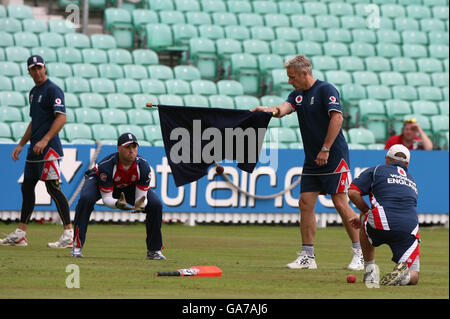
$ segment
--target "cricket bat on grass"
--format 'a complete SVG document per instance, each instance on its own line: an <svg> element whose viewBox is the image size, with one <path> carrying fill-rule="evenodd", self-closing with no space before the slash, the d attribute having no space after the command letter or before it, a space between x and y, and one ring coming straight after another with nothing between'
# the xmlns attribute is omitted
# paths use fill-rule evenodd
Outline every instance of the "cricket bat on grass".
<svg viewBox="0 0 450 319"><path fill-rule="evenodd" d="M178 269L177 271L171 272L158 272L157 271L156 276L186 276L209 277L218 277L222 275L222 270L216 266L191 266L193 267L182 269Z"/></svg>

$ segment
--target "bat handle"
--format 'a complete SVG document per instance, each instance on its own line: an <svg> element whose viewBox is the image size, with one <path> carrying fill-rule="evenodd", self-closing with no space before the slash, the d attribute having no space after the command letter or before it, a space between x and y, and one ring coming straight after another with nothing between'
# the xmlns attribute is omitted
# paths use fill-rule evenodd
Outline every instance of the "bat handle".
<svg viewBox="0 0 450 319"><path fill-rule="evenodd" d="M177 271L173 272L158 272L157 271L156 276L181 276L181 273Z"/></svg>
<svg viewBox="0 0 450 319"><path fill-rule="evenodd" d="M154 105L151 103L146 103L146 107L151 107Z"/></svg>

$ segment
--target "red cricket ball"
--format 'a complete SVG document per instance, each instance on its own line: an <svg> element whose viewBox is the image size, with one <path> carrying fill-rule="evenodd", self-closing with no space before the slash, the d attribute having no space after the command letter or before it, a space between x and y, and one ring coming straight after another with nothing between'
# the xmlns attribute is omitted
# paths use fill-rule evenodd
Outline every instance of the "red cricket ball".
<svg viewBox="0 0 450 319"><path fill-rule="evenodd" d="M356 282L356 278L355 275L351 274L350 273L347 277L347 282L350 283L354 283Z"/></svg>
<svg viewBox="0 0 450 319"><path fill-rule="evenodd" d="M219 165L217 167L216 165L216 170L217 174L221 174L219 175L223 174L224 170L224 167Z"/></svg>

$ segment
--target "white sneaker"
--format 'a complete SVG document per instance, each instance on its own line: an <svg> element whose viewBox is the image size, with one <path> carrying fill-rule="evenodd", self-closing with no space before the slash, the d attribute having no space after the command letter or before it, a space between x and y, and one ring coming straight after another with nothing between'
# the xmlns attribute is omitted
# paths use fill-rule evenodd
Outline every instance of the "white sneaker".
<svg viewBox="0 0 450 319"><path fill-rule="evenodd" d="M83 257L82 252L82 248L80 247L73 247L71 253L71 255L72 257L81 258Z"/></svg>
<svg viewBox="0 0 450 319"><path fill-rule="evenodd" d="M15 229L17 230L9 234L6 238L2 239L0 239L0 245L7 246L26 246L28 245L26 237L25 238L26 232L24 231L19 229Z"/></svg>
<svg viewBox="0 0 450 319"><path fill-rule="evenodd" d="M65 230L57 242L48 243L48 247L53 248L72 248L73 246L73 230Z"/></svg>
<svg viewBox="0 0 450 319"><path fill-rule="evenodd" d="M296 253L300 256L297 259L290 263L285 266L289 268L292 269L317 269L317 265L315 259L315 257L309 257L305 252Z"/></svg>
<svg viewBox="0 0 450 319"><path fill-rule="evenodd" d="M362 251L363 250L359 249L352 248L353 256L351 261L347 268L347 269L356 271L365 269L364 268L364 260L363 256Z"/></svg>
<svg viewBox="0 0 450 319"><path fill-rule="evenodd" d="M409 277L409 268L407 264L408 263L402 262L395 266L392 272L385 275L380 281L381 285L386 286L395 286L402 285L406 284L403 282L409 282L409 280L404 280Z"/></svg>
<svg viewBox="0 0 450 319"><path fill-rule="evenodd" d="M364 282L367 288L379 288L379 267L374 264L370 264L372 265L368 265L365 269L364 278Z"/></svg>

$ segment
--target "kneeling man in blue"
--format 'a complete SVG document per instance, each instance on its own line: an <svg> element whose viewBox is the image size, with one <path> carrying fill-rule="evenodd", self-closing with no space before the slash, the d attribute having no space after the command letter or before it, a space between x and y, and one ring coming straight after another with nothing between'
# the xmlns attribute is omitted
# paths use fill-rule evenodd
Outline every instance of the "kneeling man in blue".
<svg viewBox="0 0 450 319"><path fill-rule="evenodd" d="M85 180L75 212L74 225L74 241L71 256L76 257L83 257L82 250L85 243L88 223L96 202L101 198L104 204L109 208L146 214L146 231L147 259L166 260L165 256L160 252L163 246L161 229L162 221L162 203L156 194L150 189L151 171L149 164L145 159L137 154L139 144L135 136L130 133L123 133L118 140L118 152L110 154L85 173Z"/></svg>

